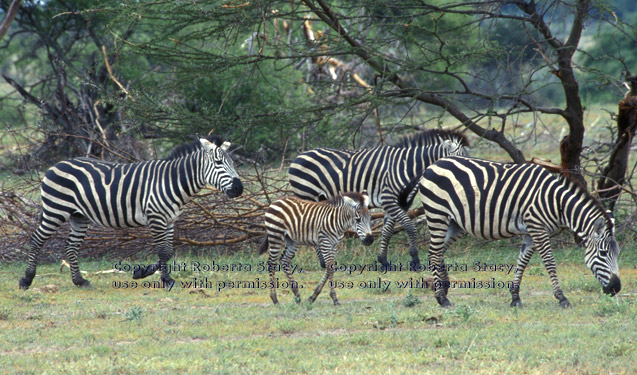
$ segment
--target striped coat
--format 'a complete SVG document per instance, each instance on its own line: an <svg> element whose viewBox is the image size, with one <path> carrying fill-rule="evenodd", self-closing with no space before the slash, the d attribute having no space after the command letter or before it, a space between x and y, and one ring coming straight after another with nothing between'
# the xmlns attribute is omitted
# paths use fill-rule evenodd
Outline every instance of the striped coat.
<svg viewBox="0 0 637 375"><path fill-rule="evenodd" d="M318 202L305 201L295 197L289 197L281 199L272 203L265 213L266 238L259 251L260 255L269 249L268 267L270 275L270 295L273 303L277 304L275 277L278 262L280 257L281 268L285 272L297 300L301 301L298 287L292 276L291 262L300 244L314 246L320 260L325 262L325 273L314 292L309 298L309 302L313 302L319 295L326 281L330 280L330 295L335 305L339 303L336 294L333 283L334 261L336 254L336 246L343 238L345 231L351 229L355 231L364 245L369 245L374 241L371 232L371 217L368 207L369 201L367 196L359 193L345 193L326 201Z"/></svg>
<svg viewBox="0 0 637 375"><path fill-rule="evenodd" d="M549 235L561 227L568 227L583 240L586 249L584 260L600 283L606 293L615 294L621 289L617 263L619 249L614 237L614 223L598 201L591 196L585 189L569 179L552 175L541 166L530 164L509 164L455 156L441 160L428 168L419 183L418 187L431 237L429 253L429 261L433 269L434 281L439 287L435 292L438 302L444 306L450 305L446 296L449 285L449 280L443 258L445 250L463 233L488 240L524 236L511 289L512 306L520 306L519 287L523 273L533 253L539 252L552 282L554 295L563 307L570 306L559 285L554 257L550 245Z"/></svg>
<svg viewBox="0 0 637 375"><path fill-rule="evenodd" d="M405 230L409 237L412 266L417 267L421 264L418 255L416 227L406 213L413 201L416 192L415 188L426 167L438 159L452 155L468 155L469 142L461 133L434 129L419 133L405 138L395 146L383 146L355 151L348 151L323 148L308 151L295 158L289 169L289 179L295 195L304 199L318 201L330 198L347 191L364 192L370 196L370 208L380 207L384 209L385 215L378 255L378 261L385 266L389 266L387 255L389 241L392 236L395 223L399 223Z"/></svg>
<svg viewBox="0 0 637 375"><path fill-rule="evenodd" d="M57 163L46 172L41 188L42 212L39 225L32 236L28 256L28 263L25 275L19 282L20 289L28 289L36 273L37 259L41 246L66 222L70 222L71 230L65 248L66 258L70 264L72 281L79 286L91 286L80 274L77 259L77 251L91 223L107 227L118 228L149 226L159 258L159 263L137 271L133 278L147 277L158 269L162 269L162 281L169 283L175 282L168 275L165 265L172 256L173 225L188 201L206 185L213 185L231 197L239 196L244 188L226 151L231 144L214 135L177 147L167 159L128 164L112 163L86 158L71 159Z"/></svg>

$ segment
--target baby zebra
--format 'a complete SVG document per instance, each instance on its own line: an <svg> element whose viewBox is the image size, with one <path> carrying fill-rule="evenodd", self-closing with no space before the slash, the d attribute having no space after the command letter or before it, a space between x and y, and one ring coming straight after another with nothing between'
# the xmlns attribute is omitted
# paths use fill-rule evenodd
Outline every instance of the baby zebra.
<svg viewBox="0 0 637 375"><path fill-rule="evenodd" d="M368 209L369 201L368 196L358 193L345 193L325 201L317 202L308 201L293 197L287 197L272 203L265 213L266 238L259 250L259 254L263 254L269 247L268 267L270 276L270 296L274 304L278 304L275 286L275 275L277 263L281 255L281 267L286 274L298 303L300 299L297 283L293 280L290 264L300 244L314 245L318 256L326 262L325 273L308 302L313 303L318 296L328 278L330 282L330 295L335 305L339 304L333 283L334 263L336 252L336 246L342 239L346 230L351 229L355 231L364 245L369 246L374 240L370 226L371 216Z"/></svg>

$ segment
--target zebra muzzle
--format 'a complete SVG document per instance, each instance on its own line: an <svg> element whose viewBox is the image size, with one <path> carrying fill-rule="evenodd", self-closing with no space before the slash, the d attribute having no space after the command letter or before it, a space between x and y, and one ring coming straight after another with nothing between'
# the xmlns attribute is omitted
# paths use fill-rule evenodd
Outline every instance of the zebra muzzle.
<svg viewBox="0 0 637 375"><path fill-rule="evenodd" d="M363 245L367 246L371 245L374 241L374 237L372 234L368 234L363 238L361 240L363 244Z"/></svg>
<svg viewBox="0 0 637 375"><path fill-rule="evenodd" d="M621 281L619 277L615 274L613 274L610 279L607 285L603 287L603 291L605 294L609 294L613 296L618 293L621 289Z"/></svg>
<svg viewBox="0 0 637 375"><path fill-rule="evenodd" d="M242 194L243 190L243 185L240 179L236 177L234 177L232 182L232 186L226 191L226 193L230 198L234 198L239 196Z"/></svg>

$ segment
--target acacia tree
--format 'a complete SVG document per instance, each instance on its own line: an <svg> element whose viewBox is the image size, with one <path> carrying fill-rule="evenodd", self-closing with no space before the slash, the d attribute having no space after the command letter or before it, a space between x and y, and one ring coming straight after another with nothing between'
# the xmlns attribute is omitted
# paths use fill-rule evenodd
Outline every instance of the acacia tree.
<svg viewBox="0 0 637 375"><path fill-rule="evenodd" d="M391 89L384 91L385 95L407 97L442 108L479 136L496 143L517 162L526 161L525 155L506 137L506 121L514 114L524 112L538 112L562 117L569 126L569 132L560 143L562 168L579 176L584 132L584 108L580 95L574 59L586 24L593 16L604 22L611 13L593 7L591 0L579 0L574 2L548 1L543 2L527 1L431 2L420 1L406 2L392 6L404 14L394 17L396 29L394 33L396 42L404 44L413 43L421 50L420 56L414 56L413 46L404 46L405 52L401 60L394 54L381 50L352 25L348 25L358 11L356 5L330 4L324 0L303 0L304 4L344 42L351 47L351 51L375 71L381 79L392 84ZM489 78L504 83L495 91L481 85L482 69L467 69L467 64L455 64L454 50L448 51L449 40L444 30L432 29L427 31L430 43L399 37L400 33L409 34L412 20L422 17L441 19L449 15L466 16L463 33L482 32L485 25L494 25L505 22L525 31L528 44L536 54L516 66L526 69L522 74L511 74L505 68ZM545 105L538 98L544 88L542 71L548 72L557 78L563 92L563 105ZM409 65L420 58L426 62L436 58L444 63L435 69L425 65L417 69L428 73L423 78L432 75L447 77L448 88L442 91L429 85L427 80L414 78L414 69ZM484 53L501 53L504 58L518 55L521 51L498 51L499 46L489 46L483 43ZM488 116L500 119L500 127L482 127L477 121ZM468 107L466 101L477 101L481 105ZM400 22L407 24L401 28Z"/></svg>
<svg viewBox="0 0 637 375"><path fill-rule="evenodd" d="M352 130L342 122L346 119L354 125L369 122L381 132L389 124L403 121L418 102L438 108L479 136L497 144L516 162L527 161L519 146L521 141L511 136L516 116L523 113L536 113L559 116L568 124L568 133L561 141L562 167L578 176L585 126L579 80L587 73L593 81L592 72L577 63L581 39L587 25L610 24L626 35L635 32L607 3L589 0L561 1L482 0L473 2L408 0L399 2L375 1L301 0L297 2L282 1L234 2L201 1L193 4L150 4L132 6L121 14L144 14L143 18L162 23L165 32L137 45L137 51L173 66L182 85L194 77L222 75L228 81L249 77L250 82L267 81L264 86L298 86L293 80L305 85L305 90L295 92L299 97L277 102L277 113L267 112L284 122L286 114L309 125L327 121ZM238 103L246 92L230 82L222 91L223 110ZM197 111L203 111L212 103L199 100ZM249 115L267 117L264 111L252 110ZM259 125L255 122L240 127L244 130ZM343 116L354 109L360 115ZM239 113L235 113L239 122L246 121ZM265 88L257 92L261 95L267 92ZM616 83L622 77L611 77Z"/></svg>
<svg viewBox="0 0 637 375"><path fill-rule="evenodd" d="M52 2L45 5L59 8L49 14L48 23L78 24L76 36L98 54L102 45L118 53L113 75L121 78L136 99L124 102L126 118L148 128L142 136L177 138L180 134L218 132L243 145L244 156L280 155L315 146L358 147L387 142L397 134L433 126L449 117L478 136L498 145L514 162L528 161L523 149L539 130L535 123L523 136L516 119L527 113L560 117L568 126L568 132L554 144L560 147L562 168L580 178L581 156L585 131L584 108L581 91L602 80L618 83L621 77L604 75L604 69L589 64L588 58L603 66L612 57L629 62L619 54L594 55L595 43L579 46L587 30L607 25L634 46L635 30L627 18L633 13L611 8L612 2L585 0L572 1L497 0L461 1L424 0L386 1L303 0L295 1L268 0L245 2L205 0L194 2L147 2L125 1L114 5L106 1ZM122 93L102 66L93 71L102 73L88 79L104 89L100 93ZM28 25L27 13L18 23ZM141 69L130 70L142 60ZM48 51L65 50L54 45ZM109 19L107 31L102 20ZM63 53L61 61L70 61Z"/></svg>
<svg viewBox="0 0 637 375"><path fill-rule="evenodd" d="M121 106L125 89L114 76L109 61L116 61L117 51L107 33L107 18L94 15L89 17L81 12L93 3L89 1L66 1L60 0L43 3L36 1L24 1L20 8L15 5L20 2L3 0L1 4L9 13L14 12L15 19L0 47L5 51L0 59L0 65L5 67L2 77L26 103L36 107L41 115L38 128L43 134L43 140L29 155L33 161L39 161L47 164L60 159L79 155L105 157L105 150L111 159L135 160L144 154L142 149L130 146L136 143L134 135L127 131ZM136 29L132 23L126 30L118 30L123 41Z"/></svg>

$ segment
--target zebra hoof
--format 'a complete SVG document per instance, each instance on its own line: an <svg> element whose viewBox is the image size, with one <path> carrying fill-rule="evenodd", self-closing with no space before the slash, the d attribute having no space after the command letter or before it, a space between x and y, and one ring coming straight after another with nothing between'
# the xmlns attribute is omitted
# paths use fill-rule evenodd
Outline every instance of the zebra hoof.
<svg viewBox="0 0 637 375"><path fill-rule="evenodd" d="M311 304L315 301L316 297L314 296L310 296L307 301L309 301L307 302Z"/></svg>
<svg viewBox="0 0 637 375"><path fill-rule="evenodd" d="M133 273L133 279L138 279L145 278L149 276L154 274L159 268L159 264L151 264L145 267L144 268L141 264L140 267L135 269Z"/></svg>
<svg viewBox="0 0 637 375"><path fill-rule="evenodd" d="M388 270L390 266L389 261L388 263L387 258L388 257L379 255L377 259L378 262L382 265L382 269L384 270Z"/></svg>
<svg viewBox="0 0 637 375"><path fill-rule="evenodd" d="M172 289L175 283L175 280L170 277L166 277L161 279L162 283L162 287Z"/></svg>
<svg viewBox="0 0 637 375"><path fill-rule="evenodd" d="M440 297L436 297L437 300L441 307L446 308L451 307L452 305L445 295Z"/></svg>
<svg viewBox="0 0 637 375"><path fill-rule="evenodd" d="M339 300L335 299L334 302L333 300L334 306L340 306L341 304Z"/></svg>
<svg viewBox="0 0 637 375"><path fill-rule="evenodd" d="M24 290L28 290L32 282L32 279L28 279L25 277L24 277L19 280L19 289Z"/></svg>
<svg viewBox="0 0 637 375"><path fill-rule="evenodd" d="M511 302L510 307L513 307L522 308L522 306L523 306L521 301L518 297L518 299L515 299Z"/></svg>
<svg viewBox="0 0 637 375"><path fill-rule="evenodd" d="M565 309L570 308L571 306L569 301L565 298L559 301L560 305L560 306Z"/></svg>
<svg viewBox="0 0 637 375"><path fill-rule="evenodd" d="M81 279L77 281L74 280L73 283L78 287L84 289L92 289L92 287L91 283L87 280L82 278L83 279Z"/></svg>
<svg viewBox="0 0 637 375"><path fill-rule="evenodd" d="M301 297L299 296L295 296L294 301L295 303L300 304L301 302Z"/></svg>

